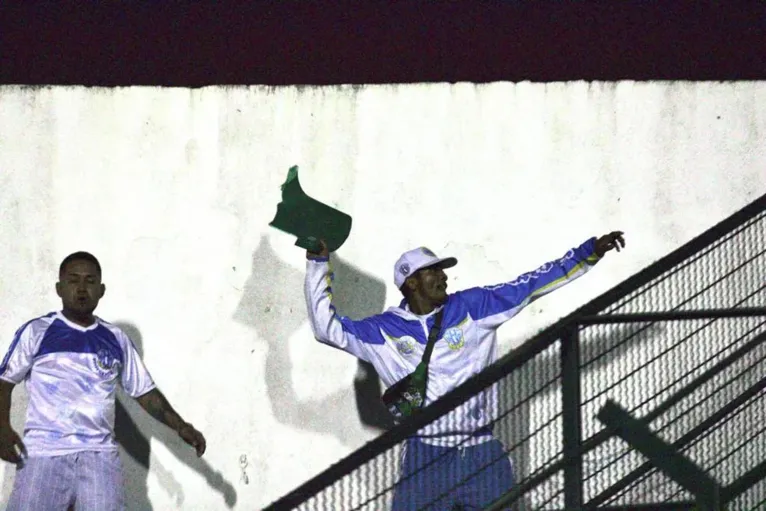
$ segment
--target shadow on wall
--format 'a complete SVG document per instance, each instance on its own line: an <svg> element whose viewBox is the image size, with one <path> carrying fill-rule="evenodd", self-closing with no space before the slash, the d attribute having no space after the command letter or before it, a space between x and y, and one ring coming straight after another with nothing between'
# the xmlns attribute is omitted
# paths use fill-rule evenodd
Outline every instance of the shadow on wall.
<svg viewBox="0 0 766 511"><path fill-rule="evenodd" d="M374 368L366 362L358 361L358 372L352 385L324 398L313 400L301 400L293 390L292 369L287 340L308 320L303 292L305 274L281 262L269 242L268 237L263 236L253 258L252 271L233 319L256 329L260 337L268 343L265 375L267 389L274 415L280 422L303 429L333 435L345 445L355 448L368 440L369 427L380 432L393 426L393 420L380 401L382 386ZM333 298L338 313L354 319L359 319L380 313L384 309L386 287L384 282L360 271L333 254L332 259L335 275ZM358 415L360 423L348 419ZM304 342L317 342L311 337Z"/></svg>
<svg viewBox="0 0 766 511"><path fill-rule="evenodd" d="M153 438L160 441L180 460L203 476L209 486L221 494L227 507L233 508L237 500L237 494L233 485L224 479L221 473L214 470L204 458L198 458L193 450L168 428L158 422L144 411L136 401L120 390L116 401L115 416L115 434L118 442L124 451L122 458L124 467L127 510L152 511L153 507L148 496L148 478L150 468L164 490L172 499L175 506L180 508L184 503L185 497L181 484L177 481L171 471L162 465L157 458L151 456L151 442ZM134 325L126 323L114 323L131 338L139 354L143 357L142 340L141 334Z"/></svg>

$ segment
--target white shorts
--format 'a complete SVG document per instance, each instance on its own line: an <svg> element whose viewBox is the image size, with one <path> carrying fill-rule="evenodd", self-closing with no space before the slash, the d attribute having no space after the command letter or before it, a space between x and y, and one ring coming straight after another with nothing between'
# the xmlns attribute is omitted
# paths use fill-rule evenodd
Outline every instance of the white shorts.
<svg viewBox="0 0 766 511"><path fill-rule="evenodd" d="M60 456L42 457L30 457L17 467L13 488L6 511L66 511L72 503L77 511L125 511L125 502L122 467L118 452L85 451Z"/></svg>

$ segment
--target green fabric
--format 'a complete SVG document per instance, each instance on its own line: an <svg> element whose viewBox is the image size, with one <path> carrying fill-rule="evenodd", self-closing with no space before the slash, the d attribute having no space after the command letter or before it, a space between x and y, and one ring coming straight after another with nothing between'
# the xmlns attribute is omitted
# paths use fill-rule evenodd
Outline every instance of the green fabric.
<svg viewBox="0 0 766 511"><path fill-rule="evenodd" d="M421 362L416 368L412 375L412 383L418 390L422 390L424 394L426 384L427 374L427 363Z"/></svg>
<svg viewBox="0 0 766 511"><path fill-rule="evenodd" d="M351 216L314 199L306 194L301 188L298 177L298 167L294 166L289 169L286 180L281 187L282 195L282 200L277 207L277 213L269 225L277 229L297 237L295 245L306 250L319 251L318 239L324 239L330 252L336 251L346 240L349 236L352 222Z"/></svg>

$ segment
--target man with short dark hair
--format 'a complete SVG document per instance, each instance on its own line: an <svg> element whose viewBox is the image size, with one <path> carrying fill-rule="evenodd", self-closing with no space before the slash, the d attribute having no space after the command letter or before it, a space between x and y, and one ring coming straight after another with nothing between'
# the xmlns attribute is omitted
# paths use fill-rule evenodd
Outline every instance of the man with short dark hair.
<svg viewBox="0 0 766 511"><path fill-rule="evenodd" d="M56 290L62 301L62 309L31 320L19 328L0 366L0 458L17 466L14 484L7 511L63 511L73 505L77 511L110 511L125 509L122 468L114 435L115 394L118 384L152 416L172 429L201 456L207 447L204 436L177 414L157 387L128 336L120 329L93 314L105 291L99 262L91 253L77 252L66 257L61 264ZM23 441L10 425L11 394L14 387L23 380L26 384L29 400Z"/></svg>
<svg viewBox="0 0 766 511"><path fill-rule="evenodd" d="M448 294L445 270L458 264L454 257L440 258L423 246L404 253L394 265L394 283L405 297L399 305L377 315L357 321L337 315L332 302L332 272L326 245L318 252L307 252L307 269L305 293L312 330L317 340L347 352L372 364L389 392L408 377L415 381L420 368L425 367L425 385L422 400L416 387L407 387L403 395L417 407L428 405L495 362L497 349L496 330L535 300L585 274L610 250L624 247L623 232L616 231L598 238L592 237L563 256L509 282L493 286L476 287ZM422 428L415 437L408 439L402 465L402 478L394 492L393 511L429 509L482 509L508 491L514 483L512 466L502 445L492 434L495 400L491 392L485 391L473 397L448 414ZM421 362L426 352L430 353L430 362L424 367Z"/></svg>

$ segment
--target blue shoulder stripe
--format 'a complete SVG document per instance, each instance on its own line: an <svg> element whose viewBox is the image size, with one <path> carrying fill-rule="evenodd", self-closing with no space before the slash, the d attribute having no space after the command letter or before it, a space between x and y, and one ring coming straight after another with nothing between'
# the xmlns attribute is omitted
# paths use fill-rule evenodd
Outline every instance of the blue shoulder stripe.
<svg viewBox="0 0 766 511"><path fill-rule="evenodd" d="M96 329L84 332L73 329L61 321L55 320L46 332L35 356L39 357L54 353L85 353L98 355L101 353L108 354L124 364L124 354L121 346L114 333L103 325L99 325Z"/></svg>
<svg viewBox="0 0 766 511"><path fill-rule="evenodd" d="M0 365L0 374L4 374L7 369L7 366L11 357L17 346L20 341L20 338L25 329L32 323L40 319L47 318L54 316L57 312L51 312L45 315L40 316L30 320L25 323L15 332L13 340L10 346L8 351L2 361Z"/></svg>
<svg viewBox="0 0 766 511"><path fill-rule="evenodd" d="M435 319L433 315L429 317L425 329L417 319L407 319L390 312L385 312L358 322L350 322L346 327L344 323L344 329L354 335L363 342L370 344L384 344L386 339L380 330L393 339L398 339L406 336L414 338L419 344L427 344L426 328L429 332ZM463 325L468 319L469 311L461 301L453 299L454 295L450 295L445 307L441 328L442 333L449 328Z"/></svg>
<svg viewBox="0 0 766 511"><path fill-rule="evenodd" d="M386 312L360 320L355 321L345 317L336 316L342 324L344 331L353 335L361 342L367 344L381 345L385 344L386 340L381 330L394 339L406 336L410 336L420 340L423 336L422 328L416 320L409 321L389 312Z"/></svg>
<svg viewBox="0 0 766 511"><path fill-rule="evenodd" d="M454 293L470 312L473 319L478 320L509 311L540 295L570 278L587 264L591 265L596 263L598 259L594 254L595 244L595 238L591 238L577 248L571 249L562 258L549 262L530 272L524 273L512 281L493 286L477 287Z"/></svg>
<svg viewBox="0 0 766 511"><path fill-rule="evenodd" d="M345 332L352 335L360 342L366 344L384 344L385 340L381 334L377 324L377 320L378 316L375 316L356 321L346 317L338 315L333 308L333 312L336 318L340 323Z"/></svg>

